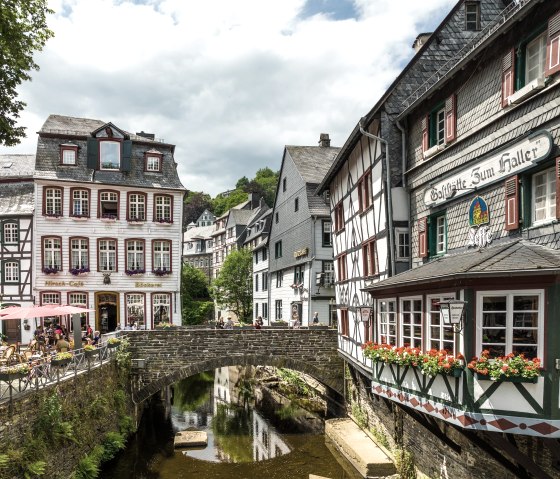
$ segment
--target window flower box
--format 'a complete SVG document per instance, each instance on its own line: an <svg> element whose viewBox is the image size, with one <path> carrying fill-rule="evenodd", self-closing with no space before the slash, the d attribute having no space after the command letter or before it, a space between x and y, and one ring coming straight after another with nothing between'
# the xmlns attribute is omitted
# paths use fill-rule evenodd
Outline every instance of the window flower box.
<svg viewBox="0 0 560 479"><path fill-rule="evenodd" d="M72 275L77 276L85 274L90 272L90 271L89 267L83 267L81 268L71 268L69 271Z"/></svg>
<svg viewBox="0 0 560 479"><path fill-rule="evenodd" d="M477 380L488 381L504 382L519 383L531 383L536 384L538 381L538 377L533 377L529 378L517 376L510 376L508 377L504 376L500 378L494 378L489 375L480 374L475 372L474 376Z"/></svg>
<svg viewBox="0 0 560 479"><path fill-rule="evenodd" d="M45 213L44 216L47 220L58 220L62 218L62 214L54 213Z"/></svg>
<svg viewBox="0 0 560 479"><path fill-rule="evenodd" d="M71 219L75 221L87 221L89 218L89 216L87 215L70 215Z"/></svg>
<svg viewBox="0 0 560 479"><path fill-rule="evenodd" d="M125 270L126 275L129 276L142 275L146 272L145 271L144 269L129 269Z"/></svg>
<svg viewBox="0 0 560 479"><path fill-rule="evenodd" d="M103 214L100 219L105 222L116 222L117 220L117 215L109 214Z"/></svg>
<svg viewBox="0 0 560 479"><path fill-rule="evenodd" d="M60 268L58 267L44 267L42 270L43 273L47 275L54 274L56 274L60 272Z"/></svg>
<svg viewBox="0 0 560 479"><path fill-rule="evenodd" d="M157 218L153 220L155 221L154 222L159 224L169 226L173 224L173 220L171 219L161 218Z"/></svg>
<svg viewBox="0 0 560 479"><path fill-rule="evenodd" d="M540 359L536 358L531 359L525 358L523 354L517 355L511 353L503 357L491 358L488 350L484 350L481 354L480 358L476 357L468 364L468 368L472 371L475 377L480 380L490 380L503 382L526 383L537 383L541 370L541 364Z"/></svg>
<svg viewBox="0 0 560 479"><path fill-rule="evenodd" d="M57 353L51 360L51 365L55 367L63 367L69 364L72 360L72 354L68 352L60 352L62 353Z"/></svg>
<svg viewBox="0 0 560 479"><path fill-rule="evenodd" d="M145 218L135 217L129 217L127 220L130 225L141 225L145 223Z"/></svg>
<svg viewBox="0 0 560 479"><path fill-rule="evenodd" d="M164 269L158 268L154 270L153 269L153 274L157 276L164 276L172 274L170 273L172 272L168 269Z"/></svg>

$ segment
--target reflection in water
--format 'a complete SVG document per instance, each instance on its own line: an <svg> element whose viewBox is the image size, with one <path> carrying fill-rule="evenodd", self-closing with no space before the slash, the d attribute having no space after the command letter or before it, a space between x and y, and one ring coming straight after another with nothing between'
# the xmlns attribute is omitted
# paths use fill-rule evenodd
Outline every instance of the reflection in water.
<svg viewBox="0 0 560 479"><path fill-rule="evenodd" d="M154 401L145 413L139 431L122 454L106 466L99 477L106 479L166 479L195 478L200 479L253 478L282 479L305 478L313 474L339 479L354 477L343 470L325 444L321 418L294 407L289 402L257 384L254 379L254 368L229 367L191 377L173 385L170 394L163 394L164 401ZM189 429L204 430L208 435L208 444L205 448L174 450L173 439L175 432Z"/></svg>

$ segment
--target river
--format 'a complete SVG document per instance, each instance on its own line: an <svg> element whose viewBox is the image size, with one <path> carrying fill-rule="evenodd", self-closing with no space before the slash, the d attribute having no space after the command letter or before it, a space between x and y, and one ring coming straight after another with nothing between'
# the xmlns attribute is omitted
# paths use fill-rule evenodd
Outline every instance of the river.
<svg viewBox="0 0 560 479"><path fill-rule="evenodd" d="M296 401L291 401L276 392L276 388L266 386L255 377L255 368L228 367L194 376L175 384L158 398L152 400L145 411L137 433L130 439L125 450L104 467L99 477L103 479L208 479L252 478L267 479L306 479L312 474L335 479L355 479L359 478L325 440L323 423L326 413L322 404L314 400L305 402L306 410L302 409ZM173 440L176 432L189 429L206 431L208 435L208 447L195 449L174 449Z"/></svg>

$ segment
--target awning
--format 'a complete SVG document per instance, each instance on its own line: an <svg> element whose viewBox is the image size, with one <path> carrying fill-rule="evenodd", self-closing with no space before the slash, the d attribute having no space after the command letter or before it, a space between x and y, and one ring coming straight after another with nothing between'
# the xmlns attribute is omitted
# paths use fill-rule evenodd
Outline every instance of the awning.
<svg viewBox="0 0 560 479"><path fill-rule="evenodd" d="M526 240L521 240L513 242L501 243L480 250L470 249L460 253L436 258L422 265L366 287L362 289L375 295L380 292L401 287L428 284L432 285L436 283L464 279L485 277L547 275L560 273L560 251L545 247Z"/></svg>

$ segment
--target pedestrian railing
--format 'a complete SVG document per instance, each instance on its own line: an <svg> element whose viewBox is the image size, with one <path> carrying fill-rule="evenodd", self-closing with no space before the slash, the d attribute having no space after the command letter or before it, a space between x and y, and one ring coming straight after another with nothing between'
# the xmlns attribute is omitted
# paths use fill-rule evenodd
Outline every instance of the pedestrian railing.
<svg viewBox="0 0 560 479"><path fill-rule="evenodd" d="M85 374L109 361L115 353L116 349L105 344L89 351L82 349L72 351L72 357L64 360L56 360L56 353L48 354L38 358L32 358L28 364L28 372L24 373L12 372L0 372L0 405L9 402L11 407L14 400L26 394L63 381L75 379L79 374ZM16 370L19 365L15 364L11 371Z"/></svg>

